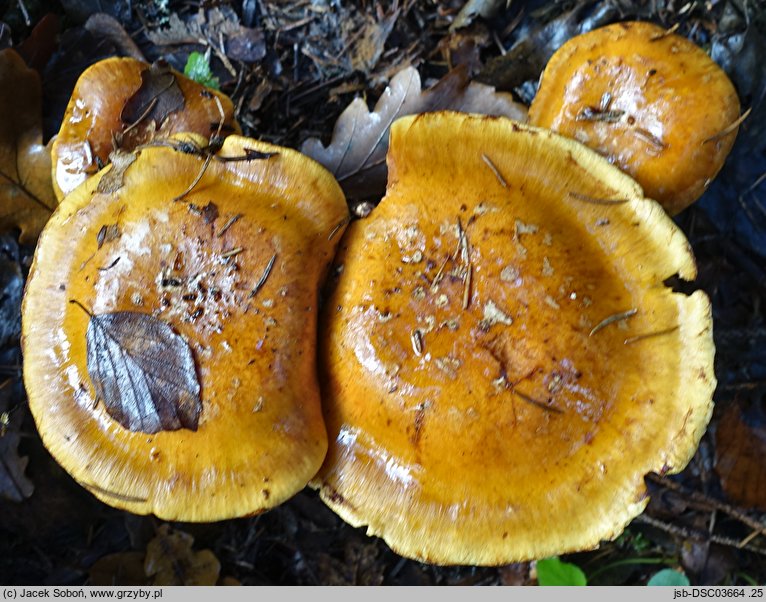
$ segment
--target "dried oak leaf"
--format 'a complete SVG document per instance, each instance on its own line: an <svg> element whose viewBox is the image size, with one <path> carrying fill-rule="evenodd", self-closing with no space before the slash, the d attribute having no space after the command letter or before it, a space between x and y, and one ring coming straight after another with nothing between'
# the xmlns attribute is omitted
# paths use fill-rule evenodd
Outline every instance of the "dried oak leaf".
<svg viewBox="0 0 766 602"><path fill-rule="evenodd" d="M20 240L24 243L34 242L57 204L52 186L50 148L42 144L41 84L37 72L27 68L20 56L13 49L0 50L0 230L17 227L21 230Z"/></svg>
<svg viewBox="0 0 766 602"><path fill-rule="evenodd" d="M719 476L723 490L730 499L741 505L766 511L766 465L763 460L766 456L766 410L756 405L749 408L744 408L735 403L724 413L719 422L716 433L716 471Z"/></svg>
<svg viewBox="0 0 766 602"><path fill-rule="evenodd" d="M448 110L508 117L522 121L526 121L526 109L514 101L510 94L496 92L493 87L473 82L469 84L466 70L462 67L451 71L433 87L423 91L419 74L415 68L409 66L395 75L370 113L363 98L357 98L345 109L336 122L330 144L325 148L317 138L308 139L303 143L301 151L319 162L334 174L348 197L357 198L381 197L385 190L387 172L385 163L390 126L396 119L408 115L443 110Z"/></svg>
<svg viewBox="0 0 766 602"><path fill-rule="evenodd" d="M103 402L108 413L125 428L150 434L163 430L177 430L181 428L196 430L202 407L199 382L193 357L188 343L166 323L148 314L133 312L115 312L103 314L92 314L86 334L87 352L87 369L98 398Z"/></svg>
<svg viewBox="0 0 766 602"><path fill-rule="evenodd" d="M192 548L194 540L190 534L172 529L165 523L158 530L157 536L147 545L144 567L146 575L152 579L152 583L157 586L176 585L191 585L208 586L215 585L218 579L220 571L220 563L210 550L195 552Z"/></svg>

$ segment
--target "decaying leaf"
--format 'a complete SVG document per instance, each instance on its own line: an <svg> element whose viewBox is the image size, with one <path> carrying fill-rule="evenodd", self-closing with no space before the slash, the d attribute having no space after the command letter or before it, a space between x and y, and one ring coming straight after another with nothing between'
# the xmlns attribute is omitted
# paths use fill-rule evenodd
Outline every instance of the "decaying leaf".
<svg viewBox="0 0 766 602"><path fill-rule="evenodd" d="M144 70L141 74L142 83L136 93L127 100L122 110L121 117L122 122L129 127L134 124L151 121L159 128L170 113L184 109L185 100L184 96L173 72L169 65L164 61L157 61L148 69Z"/></svg>
<svg viewBox="0 0 766 602"><path fill-rule="evenodd" d="M126 429L152 434L161 430L196 429L201 411L200 387L192 354L187 342L166 323L148 314L133 312L115 312L91 316L86 335L87 347L87 369L97 395L110 415Z"/></svg>
<svg viewBox="0 0 766 602"><path fill-rule="evenodd" d="M41 86L38 74L27 67L15 51L8 49L0 51L0 229L17 227L21 229L21 242L33 243L56 205L51 178L50 149L42 144Z"/></svg>
<svg viewBox="0 0 766 602"><path fill-rule="evenodd" d="M109 194L115 192L121 188L123 184L123 180L126 170L137 159L137 154L133 152L123 151L118 149L110 153L109 157L112 167L99 181L96 192Z"/></svg>
<svg viewBox="0 0 766 602"><path fill-rule="evenodd" d="M389 128L396 119L407 115L442 110L450 110L508 117L522 121L526 120L526 110L508 94L498 93L492 87L473 82L469 84L465 69L461 68L451 71L433 87L422 92L420 77L416 69L410 67L396 74L370 113L363 99L357 98L343 111L335 125L331 142L326 148L315 138L306 140L302 146L301 151L321 163L335 175L349 198L369 198L382 196L385 190L386 178L385 154L388 148Z"/></svg>
<svg viewBox="0 0 766 602"><path fill-rule="evenodd" d="M374 69L383 53L386 41L394 27L400 11L396 10L382 19L374 19L367 14L364 24L360 29L357 23L350 21L346 36L349 42L356 40L351 51L351 65L354 70L358 70L368 73Z"/></svg>
<svg viewBox="0 0 766 602"><path fill-rule="evenodd" d="M723 490L730 499L741 505L766 511L766 443L766 413L762 407L756 405L745 409L735 402L723 415L718 425L716 433L716 470L719 476Z"/></svg>
<svg viewBox="0 0 766 602"><path fill-rule="evenodd" d="M184 532L170 529L169 525L165 524L158 529L157 536L148 544L144 566L146 575L151 578L153 585L161 586L170 585L193 585L206 586L215 585L218 579L220 571L220 563L210 550L195 552L192 548L194 540L192 536Z"/></svg>

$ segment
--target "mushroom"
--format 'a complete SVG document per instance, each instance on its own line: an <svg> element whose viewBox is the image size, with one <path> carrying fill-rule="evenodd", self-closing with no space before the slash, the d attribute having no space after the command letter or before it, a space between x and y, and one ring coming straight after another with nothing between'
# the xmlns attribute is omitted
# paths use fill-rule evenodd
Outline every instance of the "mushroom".
<svg viewBox="0 0 766 602"><path fill-rule="evenodd" d="M687 39L647 22L628 22L610 25L572 38L555 53L544 70L538 92L529 109L530 123L576 139L597 151L636 179L647 196L660 202L672 216L698 199L722 167L736 137L740 105L735 89L723 70L701 49Z"/></svg>
<svg viewBox="0 0 766 602"><path fill-rule="evenodd" d="M350 224L336 255L332 291L320 318L320 380L329 441L328 457L312 483L326 503L346 521L383 538L400 555L436 564L496 565L596 547L601 540L613 538L648 504L643 477L649 472L676 473L688 463L710 418L714 385L711 306L704 292L682 295L662 284L670 275L693 280L697 269L686 238L656 202L646 199L633 180L577 141L506 119L447 113L402 118L393 125L388 159L389 181L386 196L368 218Z"/></svg>
<svg viewBox="0 0 766 602"><path fill-rule="evenodd" d="M86 69L77 81L65 113L60 130L52 146L53 181L56 194L60 200L108 162L109 155L115 148L130 152L138 146L156 138L166 138L175 133L192 132L208 138L218 133L239 133L240 129L233 116L234 108L230 99L222 93L205 87L173 70L162 60L151 65L132 58L110 58L98 62Z"/></svg>
<svg viewBox="0 0 766 602"><path fill-rule="evenodd" d="M216 155L190 151L207 143L203 138L186 135L143 149L132 160L110 165L65 198L40 236L23 301L22 320L25 383L32 412L45 446L76 480L104 502L138 514L152 513L166 520L209 521L261 512L282 502L304 486L320 467L327 449L315 365L318 287L347 221L348 211L340 186L323 167L295 151L237 136L228 137Z"/></svg>

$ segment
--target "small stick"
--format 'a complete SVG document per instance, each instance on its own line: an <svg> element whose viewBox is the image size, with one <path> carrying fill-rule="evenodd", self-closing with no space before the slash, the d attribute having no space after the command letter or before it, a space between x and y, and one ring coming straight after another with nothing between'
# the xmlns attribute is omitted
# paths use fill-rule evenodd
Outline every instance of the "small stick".
<svg viewBox="0 0 766 602"><path fill-rule="evenodd" d="M676 23L662 33L654 35L648 41L653 42L658 41L672 34L679 29L680 25L679 23Z"/></svg>
<svg viewBox="0 0 766 602"><path fill-rule="evenodd" d="M181 200L194 189L199 182L201 180L211 161L213 156L212 154L208 154L206 157L202 167L197 176L188 188L182 193L173 199L173 202L177 202Z"/></svg>
<svg viewBox="0 0 766 602"><path fill-rule="evenodd" d="M515 387L511 387L511 392L523 400L543 410L555 413L563 414L563 410L555 406L548 405L533 398L519 391Z"/></svg>
<svg viewBox="0 0 766 602"><path fill-rule="evenodd" d="M125 130L121 132L121 136L123 136L139 125L151 112L157 104L159 99L155 96L150 102L147 107L144 111L135 122L129 125Z"/></svg>
<svg viewBox="0 0 766 602"><path fill-rule="evenodd" d="M752 107L750 107L735 121L720 132L710 137L703 141L703 145L712 142L716 141L726 136L731 133L741 125L741 124L750 114L752 110Z"/></svg>
<svg viewBox="0 0 766 602"><path fill-rule="evenodd" d="M255 297L256 295L264 285L270 274L274 265L275 261L277 257L277 253L273 254L260 278L251 292L249 298Z"/></svg>
<svg viewBox="0 0 766 602"><path fill-rule="evenodd" d="M498 169L486 154L482 154L482 158L485 163L490 169L493 173L499 182L504 188L508 188L508 184Z"/></svg>
<svg viewBox="0 0 766 602"><path fill-rule="evenodd" d="M242 247L238 247L234 249L232 249L221 254L221 258L227 258L235 256L242 252L244 250Z"/></svg>
<svg viewBox="0 0 766 602"><path fill-rule="evenodd" d="M638 313L638 309L634 308L633 309L623 312L611 315L604 319L600 322L589 332L589 338L602 329L611 324L615 322L629 318L634 316Z"/></svg>
<svg viewBox="0 0 766 602"><path fill-rule="evenodd" d="M624 345L627 345L646 339L664 335L669 334L679 329L679 326L675 326L662 330L654 332L640 334L633 337L627 338L624 341Z"/></svg>
<svg viewBox="0 0 766 602"><path fill-rule="evenodd" d="M629 199L603 199L589 196L581 193L569 191L567 195L577 200L594 204L601 205L617 205L627 203L629 202Z"/></svg>
<svg viewBox="0 0 766 602"><path fill-rule="evenodd" d="M222 237L229 228L242 217L242 214L236 214L229 219L217 235L218 238Z"/></svg>

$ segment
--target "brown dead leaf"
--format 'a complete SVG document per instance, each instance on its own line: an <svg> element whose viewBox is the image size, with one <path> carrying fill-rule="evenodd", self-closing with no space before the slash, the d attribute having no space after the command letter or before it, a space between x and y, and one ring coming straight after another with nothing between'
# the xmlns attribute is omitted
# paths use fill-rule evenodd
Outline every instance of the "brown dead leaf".
<svg viewBox="0 0 766 602"><path fill-rule="evenodd" d="M723 490L730 499L741 505L766 511L766 433L766 413L762 407L743 408L736 402L722 416L716 431L716 471L719 476Z"/></svg>
<svg viewBox="0 0 766 602"><path fill-rule="evenodd" d="M50 147L42 144L41 84L37 72L27 68L20 56L13 49L0 50L0 230L17 227L21 229L20 241L33 244L56 205L51 176Z"/></svg>
<svg viewBox="0 0 766 602"><path fill-rule="evenodd" d="M395 75L371 112L363 99L357 98L345 109L336 122L330 144L325 148L317 138L306 140L302 146L301 151L321 163L335 175L347 196L354 199L380 197L385 193L386 175L385 157L388 146L389 130L392 123L401 116L443 110L450 110L508 117L522 121L526 121L526 109L514 101L510 94L496 92L492 87L473 82L469 84L465 68L452 70L433 87L422 92L420 77L416 69L408 67Z"/></svg>
<svg viewBox="0 0 766 602"><path fill-rule="evenodd" d="M383 53L386 42L401 11L397 10L381 20L375 19L370 15L366 15L364 24L361 29L356 23L351 23L346 33L347 43L353 43L353 47L350 52L352 69L362 71L368 74L374 69Z"/></svg>
<svg viewBox="0 0 766 602"><path fill-rule="evenodd" d="M123 181L126 170L130 167L137 157L136 153L119 150L114 150L109 156L112 168L99 181L96 192L109 194L118 191L123 185Z"/></svg>
<svg viewBox="0 0 766 602"><path fill-rule="evenodd" d="M147 576L152 577L152 584L157 586L174 585L193 585L208 586L217 584L220 571L220 563L210 550L193 551L192 547L194 539L187 533L171 529L166 523L159 528L156 536L147 546L146 556L144 566Z"/></svg>

